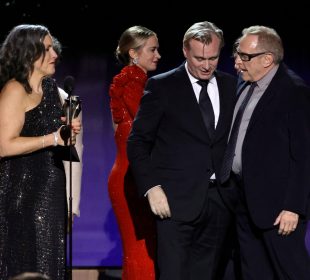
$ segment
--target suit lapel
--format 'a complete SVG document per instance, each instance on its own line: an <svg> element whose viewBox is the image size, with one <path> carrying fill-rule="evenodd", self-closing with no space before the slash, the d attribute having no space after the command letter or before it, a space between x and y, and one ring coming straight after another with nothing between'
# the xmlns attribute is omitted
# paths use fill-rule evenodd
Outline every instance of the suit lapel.
<svg viewBox="0 0 310 280"><path fill-rule="evenodd" d="M263 115L264 110L266 110L272 99L278 91L279 89L277 85L279 80L281 79L281 73L284 69L280 66L277 72L267 88L258 102L254 110L249 123L247 130L247 132L251 130L251 129L255 124Z"/></svg>
<svg viewBox="0 0 310 280"><path fill-rule="evenodd" d="M219 94L220 112L219 117L214 136L213 141L214 142L221 138L225 133L227 129L227 116L228 112L230 112L229 108L230 104L229 103L228 98L225 97L229 91L235 91L235 89L231 89L227 87L222 75L218 72L215 72L215 77L216 77Z"/></svg>
<svg viewBox="0 0 310 280"><path fill-rule="evenodd" d="M196 132L200 134L202 137L208 141L211 141L206 127L204 123L196 97L192 85L185 69L185 65L184 64L177 68L175 73L175 77L178 81L176 82L178 88L177 90L178 94L176 102L178 103L182 103L185 108L185 110L190 118L191 123ZM187 116L187 114L184 115Z"/></svg>
<svg viewBox="0 0 310 280"><path fill-rule="evenodd" d="M238 80L237 91L237 97L238 99L240 95L249 83L244 81L240 81L240 83Z"/></svg>

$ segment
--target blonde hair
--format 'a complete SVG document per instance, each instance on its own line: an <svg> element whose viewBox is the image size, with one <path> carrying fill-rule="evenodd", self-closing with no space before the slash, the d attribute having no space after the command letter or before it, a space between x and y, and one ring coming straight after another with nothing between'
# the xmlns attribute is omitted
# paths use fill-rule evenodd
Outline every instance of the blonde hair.
<svg viewBox="0 0 310 280"><path fill-rule="evenodd" d="M127 66L130 62L129 50L132 49L138 50L143 47L147 39L153 36L156 36L156 33L149 29L145 27L141 26L132 26L124 31L121 36L119 40L118 46L117 46L115 54L119 62Z"/></svg>

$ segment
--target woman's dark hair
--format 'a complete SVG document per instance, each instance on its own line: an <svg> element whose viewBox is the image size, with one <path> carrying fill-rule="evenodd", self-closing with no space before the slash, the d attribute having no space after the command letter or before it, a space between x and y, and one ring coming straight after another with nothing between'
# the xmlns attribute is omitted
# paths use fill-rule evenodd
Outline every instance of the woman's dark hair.
<svg viewBox="0 0 310 280"><path fill-rule="evenodd" d="M56 63L59 63L59 59L60 60L62 56L61 57L62 53L62 46L60 42L56 37L52 36L53 46L53 48L57 55L57 58Z"/></svg>
<svg viewBox="0 0 310 280"><path fill-rule="evenodd" d="M40 25L30 25L22 24L24 25L19 25L13 28L8 35L1 46L0 51L0 91L9 79L14 79L23 85L27 93L31 93L32 89L28 80L34 69L34 64L43 54L43 60L45 56L45 47L43 41L46 35L50 34L48 29L44 26Z"/></svg>

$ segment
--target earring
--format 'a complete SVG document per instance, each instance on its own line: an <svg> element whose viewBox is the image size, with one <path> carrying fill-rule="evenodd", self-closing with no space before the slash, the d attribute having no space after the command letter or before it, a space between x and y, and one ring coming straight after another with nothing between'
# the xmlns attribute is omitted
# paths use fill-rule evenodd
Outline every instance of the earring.
<svg viewBox="0 0 310 280"><path fill-rule="evenodd" d="M135 65L139 64L138 63L138 57L134 57L136 58L133 58L132 63Z"/></svg>

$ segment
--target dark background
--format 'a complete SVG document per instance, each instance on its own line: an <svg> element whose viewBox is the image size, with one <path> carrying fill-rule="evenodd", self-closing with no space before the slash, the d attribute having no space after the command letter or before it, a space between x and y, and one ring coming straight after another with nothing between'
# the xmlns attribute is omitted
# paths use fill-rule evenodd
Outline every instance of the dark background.
<svg viewBox="0 0 310 280"><path fill-rule="evenodd" d="M173 4L167 0L163 3L146 0L140 3L134 0L129 2L119 1L110 2L99 0L94 1L22 0L0 1L0 42L2 42L8 33L15 25L25 23L46 25L53 36L57 37L63 46L63 56L54 76L61 87L65 76L70 75L75 77L75 95L79 95L82 100L83 113L84 145L81 203L81 217L75 220L73 230L73 266L78 267L102 267L121 266L122 249L116 221L111 207L107 189L108 176L115 158L115 147L109 103L108 89L112 78L120 69L114 57L114 53L120 34L129 27L135 25L144 25L157 33L159 38L161 59L156 74L177 66L183 61L182 42L184 33L193 23L206 20L211 21L223 30L226 43L220 58L219 68L228 72L235 73L231 56L232 44L241 33L242 29L251 25L265 25L275 28L283 40L285 51L285 63L310 84L309 60L310 62L309 18L307 10L296 1L291 2L290 6L279 5L275 8L271 8L272 2L250 1L246 3L234 2L188 1L184 0L176 7L177 0ZM310 224L307 242L310 251Z"/></svg>
<svg viewBox="0 0 310 280"><path fill-rule="evenodd" d="M230 57L232 44L239 35L244 27L257 24L270 26L276 29L283 40L285 51L285 62L304 78L309 80L309 72L308 68L310 48L309 37L309 16L304 6L298 1L290 1L290 5L277 4L270 1L265 2L259 1L236 2L222 1L186 1L176 7L177 0L173 3L168 0L163 2L146 0L142 2L134 1L123 1L81 0L71 1L11 0L4 1L0 0L1 21L0 28L0 41L2 41L12 27L17 24L24 23L33 23L46 25L54 36L58 38L64 47L63 57L67 60L76 60L82 55L99 55L113 58L113 54L120 34L128 27L134 25L144 25L158 33L162 58L158 71L160 72L179 64L183 59L181 50L183 35L187 28L195 22L207 20L212 21L223 30L226 43L223 52L220 68L232 72L232 61Z"/></svg>

